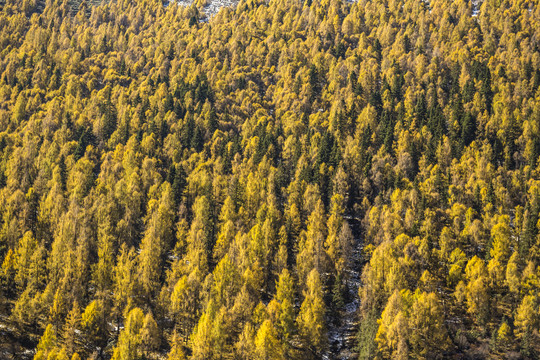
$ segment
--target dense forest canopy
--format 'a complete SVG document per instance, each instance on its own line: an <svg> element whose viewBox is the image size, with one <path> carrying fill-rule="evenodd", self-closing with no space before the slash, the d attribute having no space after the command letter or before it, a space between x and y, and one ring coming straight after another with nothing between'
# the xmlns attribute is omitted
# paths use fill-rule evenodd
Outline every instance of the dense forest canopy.
<svg viewBox="0 0 540 360"><path fill-rule="evenodd" d="M2 0L0 10L0 358L32 357L36 360L95 359L347 359L534 358L540 355L540 8L535 0L488 0L476 3L464 0L360 0L354 4L339 0L244 0L210 18L204 14L204 0L187 7L155 0L118 0L109 2L54 0ZM352 332L352 339L342 340L344 331Z"/></svg>

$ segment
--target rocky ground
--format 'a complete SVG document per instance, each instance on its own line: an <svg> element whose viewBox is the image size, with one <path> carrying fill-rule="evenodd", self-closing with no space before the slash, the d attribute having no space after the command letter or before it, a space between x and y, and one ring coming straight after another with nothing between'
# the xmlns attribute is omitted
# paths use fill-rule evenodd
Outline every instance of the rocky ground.
<svg viewBox="0 0 540 360"><path fill-rule="evenodd" d="M207 19L218 13L221 8L226 7L235 7L240 0L208 0L206 6L204 6L203 11ZM178 0L179 5L188 6L192 5L193 0ZM175 0L170 0L173 1Z"/></svg>
<svg viewBox="0 0 540 360"><path fill-rule="evenodd" d="M358 311L360 303L358 296L358 291L360 283L361 271L363 266L362 251L362 243L361 238L355 237L350 260L351 264L348 268L346 282L348 292L344 309L340 316L340 322L337 324L331 324L328 330L328 335L330 348L327 359L332 360L351 360L357 358L356 349L356 340L358 329ZM346 217L352 227L357 228L355 232L358 234L360 219L354 219L350 217Z"/></svg>

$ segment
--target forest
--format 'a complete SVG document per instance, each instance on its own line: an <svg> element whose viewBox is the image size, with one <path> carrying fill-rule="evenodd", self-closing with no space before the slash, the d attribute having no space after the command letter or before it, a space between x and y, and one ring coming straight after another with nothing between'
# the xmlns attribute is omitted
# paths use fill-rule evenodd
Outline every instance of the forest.
<svg viewBox="0 0 540 360"><path fill-rule="evenodd" d="M540 357L540 6L537 0L244 0L211 16L204 13L207 0L197 0L188 6L160 0L1 0L0 11L0 359L66 360L387 359L534 359Z"/></svg>

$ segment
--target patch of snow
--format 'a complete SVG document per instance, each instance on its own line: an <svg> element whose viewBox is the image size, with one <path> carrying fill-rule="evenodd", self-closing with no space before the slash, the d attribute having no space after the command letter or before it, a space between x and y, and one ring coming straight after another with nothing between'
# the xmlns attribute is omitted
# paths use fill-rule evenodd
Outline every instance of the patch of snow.
<svg viewBox="0 0 540 360"><path fill-rule="evenodd" d="M478 0L472 0L472 17L477 17L479 14L481 4L482 5L480 1Z"/></svg>

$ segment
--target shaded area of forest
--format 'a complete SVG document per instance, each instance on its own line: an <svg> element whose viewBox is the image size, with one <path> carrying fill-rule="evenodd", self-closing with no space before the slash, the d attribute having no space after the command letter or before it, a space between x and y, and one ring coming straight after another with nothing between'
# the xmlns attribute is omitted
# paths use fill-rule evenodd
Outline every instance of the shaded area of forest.
<svg viewBox="0 0 540 360"><path fill-rule="evenodd" d="M85 0L74 10L71 1L4 0L0 12L0 333L2 355L27 356L37 359L305 359L334 358L341 349L360 359L513 358L536 358L540 353L540 248L540 10L535 1L488 0L474 5L470 1L362 0L353 4L337 0L241 0L235 9L225 8L205 23L201 2L185 7L154 0L118 0L91 7ZM344 350L335 337L352 326L357 336Z"/></svg>

